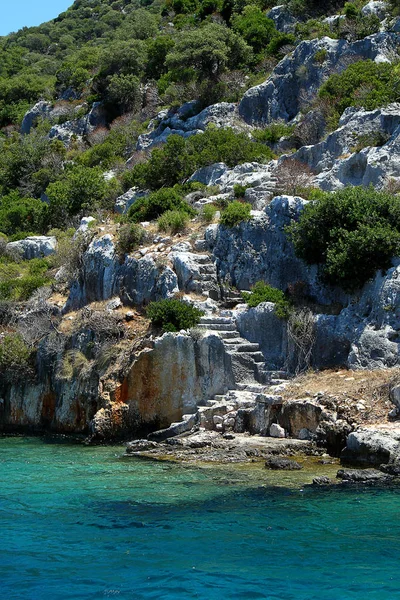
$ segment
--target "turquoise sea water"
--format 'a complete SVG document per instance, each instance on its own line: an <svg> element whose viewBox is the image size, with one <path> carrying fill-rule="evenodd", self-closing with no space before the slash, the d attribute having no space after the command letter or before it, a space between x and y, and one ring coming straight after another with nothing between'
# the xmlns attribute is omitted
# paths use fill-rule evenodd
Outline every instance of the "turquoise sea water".
<svg viewBox="0 0 400 600"><path fill-rule="evenodd" d="M400 598L400 491L368 489L348 490L324 490L300 486L302 471L295 475L290 488L275 485L285 481L258 466L253 468L188 466L122 458L124 447L84 447L29 438L2 438L0 444L0 599L40 600L116 598L141 600L232 599L326 600L367 599L382 600Z"/></svg>

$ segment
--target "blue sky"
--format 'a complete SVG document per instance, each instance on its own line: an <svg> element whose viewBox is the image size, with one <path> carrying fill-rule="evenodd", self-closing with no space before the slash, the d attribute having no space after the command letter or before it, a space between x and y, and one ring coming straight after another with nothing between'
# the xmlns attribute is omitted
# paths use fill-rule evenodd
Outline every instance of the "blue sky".
<svg viewBox="0 0 400 600"><path fill-rule="evenodd" d="M0 26L0 35L6 35L12 31L16 31L24 26L32 26L39 25L44 22L54 18L73 4L73 0L0 0L1 9Z"/></svg>

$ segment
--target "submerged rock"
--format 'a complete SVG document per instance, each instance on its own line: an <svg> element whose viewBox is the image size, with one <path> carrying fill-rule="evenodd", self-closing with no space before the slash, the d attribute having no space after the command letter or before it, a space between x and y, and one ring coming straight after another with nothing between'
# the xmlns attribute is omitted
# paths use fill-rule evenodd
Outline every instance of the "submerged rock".
<svg viewBox="0 0 400 600"><path fill-rule="evenodd" d="M279 470L299 470L303 468L299 463L293 460L285 458L277 457L271 457L266 460L265 465L266 469Z"/></svg>
<svg viewBox="0 0 400 600"><path fill-rule="evenodd" d="M394 479L389 475L381 472L381 471L374 469L342 469L337 472L337 478L342 480L343 483L354 484L358 483L365 484L374 484L389 483Z"/></svg>

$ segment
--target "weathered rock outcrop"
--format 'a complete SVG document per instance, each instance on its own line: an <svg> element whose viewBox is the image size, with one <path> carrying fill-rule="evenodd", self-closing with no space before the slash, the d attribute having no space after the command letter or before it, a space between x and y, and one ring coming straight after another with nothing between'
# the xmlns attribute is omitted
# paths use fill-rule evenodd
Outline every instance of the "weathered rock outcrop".
<svg viewBox="0 0 400 600"><path fill-rule="evenodd" d="M56 238L52 236L31 236L18 241L8 243L6 247L7 252L12 253L17 253L22 259L29 260L36 258L42 258L53 254L56 252L57 244Z"/></svg>
<svg viewBox="0 0 400 600"><path fill-rule="evenodd" d="M304 146L290 156L290 160L297 160L305 164L317 175L315 183L323 189L332 190L348 185L367 185L371 183L381 188L388 176L396 177L400 175L400 162L398 156L397 139L400 135L400 104L396 103L369 112L352 107L345 110L339 122L339 128L321 142L310 146ZM359 152L354 151L360 139L364 139L366 148ZM289 158L285 156L279 160L279 164L285 163ZM381 145L377 148L373 141Z"/></svg>
<svg viewBox="0 0 400 600"><path fill-rule="evenodd" d="M147 196L149 192L144 191L136 188L131 188L126 192L122 195L117 198L115 202L115 211L121 214L125 214L133 203L138 199Z"/></svg>
<svg viewBox="0 0 400 600"><path fill-rule="evenodd" d="M294 289L298 285L317 302L328 306L336 302L340 303L345 307L337 314L320 314L315 316L315 341L313 355L313 364L316 368L329 367L346 364L352 368L379 368L392 367L400 364L400 261L395 259L392 266L386 273L378 272L372 281L368 282L357 296L351 297L338 290L323 285L318 278L317 266L309 266L295 256L293 247L285 233L285 226L298 217L305 203L303 199L283 196L274 199L264 212L259 213L248 222L231 229L213 225L207 229L206 238L216 258L220 280L231 282L240 289L249 289L257 280L263 280L282 290ZM272 305L265 303L254 309L238 312L237 323L240 333L252 342L259 343L270 368L282 369L285 364L290 364L293 349L288 338L286 322L277 318Z"/></svg>
<svg viewBox="0 0 400 600"><path fill-rule="evenodd" d="M297 219L307 201L297 197L279 196L274 198L264 211L256 213L250 221L244 222L232 229L216 225L210 226L206 232L206 239L217 261L218 270L221 280L227 280L240 289L248 289L259 280L267 281L273 286L286 291L289 285L306 284L309 293L319 302L329 304L336 301L344 301L347 297L339 290L328 288L320 283L317 266L309 266L295 256L294 249L285 232L285 228L293 219Z"/></svg>
<svg viewBox="0 0 400 600"><path fill-rule="evenodd" d="M121 262L118 258L112 236L107 234L99 238L94 239L83 256L82 269L78 280L72 285L69 298L64 310L67 311L79 308L90 302L108 299L119 295L125 304L134 305L141 305L151 301L169 297L178 291L178 282L175 274L169 266L158 267L152 258L145 256L140 259L127 255Z"/></svg>
<svg viewBox="0 0 400 600"><path fill-rule="evenodd" d="M52 104L49 102L43 100L38 102L31 108L26 112L22 121L20 130L22 134L26 135L30 133L31 129L42 119L47 119L51 113L52 109Z"/></svg>
<svg viewBox="0 0 400 600"><path fill-rule="evenodd" d="M59 125L55 125L50 129L49 136L50 139L57 139L68 145L74 136L80 137L90 134L95 128L106 125L106 118L104 108L101 102L95 102L88 114L78 119L67 121Z"/></svg>
<svg viewBox="0 0 400 600"><path fill-rule="evenodd" d="M370 59L376 62L389 62L395 54L398 42L396 34L390 33L379 33L349 44L345 39L336 40L326 37L320 39L301 42L292 54L285 57L277 66L266 82L247 91L239 105L239 115L249 124L266 123L279 119L286 121L292 121L298 114L303 104L307 104L313 100L321 86L332 73L341 72L348 66L349 62L365 59ZM323 63L315 60L316 53L322 51L326 53Z"/></svg>
<svg viewBox="0 0 400 600"><path fill-rule="evenodd" d="M196 111L197 104L193 102L184 104L176 113L172 110L159 113L158 117L150 123L149 128L153 130L138 137L137 150L149 149L154 146L159 144L165 142L169 135L176 134L185 137L204 132L208 124L211 123L218 127L227 127L232 126L236 112L236 105L232 103L228 103L224 102L209 106L195 116L189 116Z"/></svg>
<svg viewBox="0 0 400 600"><path fill-rule="evenodd" d="M252 204L253 208L257 210L263 209L272 197L276 184L276 179L274 175L274 169L276 166L276 161L272 161L268 164L252 163L245 163L238 165L231 169L223 163L217 163L200 169L195 172L190 179L190 181L197 181L206 185L218 185L222 194L233 192L233 188L237 184L248 187L245 193L245 199Z"/></svg>

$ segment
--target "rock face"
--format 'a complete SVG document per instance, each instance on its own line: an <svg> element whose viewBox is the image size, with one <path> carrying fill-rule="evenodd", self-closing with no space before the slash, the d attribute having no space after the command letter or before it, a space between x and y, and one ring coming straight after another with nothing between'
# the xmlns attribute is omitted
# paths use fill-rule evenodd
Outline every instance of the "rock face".
<svg viewBox="0 0 400 600"><path fill-rule="evenodd" d="M30 236L22 240L8 243L6 247L7 252L13 253L15 252L19 254L23 259L28 260L46 257L55 253L56 252L57 244L56 238L52 236Z"/></svg>
<svg viewBox="0 0 400 600"><path fill-rule="evenodd" d="M250 163L245 163L238 165L231 169L223 163L217 163L200 169L195 172L190 179L190 181L197 181L206 185L218 185L220 189L221 194L233 192L233 188L237 184L248 187L245 193L245 199L252 204L253 208L257 210L263 209L271 199L276 186L276 179L274 175L275 160L268 164Z"/></svg>
<svg viewBox="0 0 400 600"><path fill-rule="evenodd" d="M274 7L268 12L267 17L273 20L275 24L276 29L284 33L289 33L293 32L297 21L289 12L284 5L279 5Z"/></svg>
<svg viewBox="0 0 400 600"><path fill-rule="evenodd" d="M364 59L370 59L376 62L388 62L396 48L398 41L396 35L392 33L379 33L349 44L346 40L336 40L326 37L321 39L301 42L296 48L292 55L286 56L277 66L266 82L247 91L239 105L239 115L249 124L266 123L279 119L286 121L292 121L298 114L301 108L301 102L307 103L313 100L322 84L333 73L341 72L348 66L349 62ZM323 63L315 60L315 54L322 51L326 53Z"/></svg>
<svg viewBox="0 0 400 600"><path fill-rule="evenodd" d="M285 227L299 217L301 211L307 202L299 197L279 196L274 198L264 211L257 214L248 222L244 222L232 229L219 226L210 226L206 233L206 238L216 259L220 278L228 281L240 289L248 289L259 280L267 281L270 285L285 290L290 286L302 282L307 284L309 293L319 302L328 304L345 299L343 292L322 286L318 278L318 269L314 266L308 266L295 256L294 249L285 232Z"/></svg>
<svg viewBox="0 0 400 600"><path fill-rule="evenodd" d="M291 160L297 160L305 164L316 174L315 183L324 190L334 190L347 185L363 185L367 186L372 183L377 187L382 187L387 177L400 177L400 169L397 148L400 131L400 104L395 103L383 108L372 111L365 111L351 107L345 110L339 122L339 128L328 136L324 141L310 146L304 146L290 156ZM364 145L368 145L368 137L372 140L368 147L356 153L355 149L362 135L366 141ZM382 140L380 147L374 147L374 141ZM280 159L279 164L285 163L287 156Z"/></svg>
<svg viewBox="0 0 400 600"><path fill-rule="evenodd" d="M400 460L400 428L394 427L388 430L380 429L364 428L351 433L348 437L346 446L342 453L341 458L343 462L355 464L377 465L391 463Z"/></svg>
<svg viewBox="0 0 400 600"><path fill-rule="evenodd" d="M371 0L361 9L361 13L365 16L377 16L380 20L384 20L388 13L387 3L381 0Z"/></svg>
<svg viewBox="0 0 400 600"><path fill-rule="evenodd" d="M159 268L151 257L146 256L140 259L127 255L121 264L117 255L112 236L108 234L92 241L84 255L82 269L79 280L75 282L71 288L69 298L65 307L64 311L74 310L94 301L105 300L119 295L125 304L134 305L141 305L150 301L169 297L178 291L178 282L175 273L168 266Z"/></svg>
<svg viewBox="0 0 400 600"><path fill-rule="evenodd" d="M298 217L306 202L300 198L282 196L275 198L267 208L248 222L231 229L213 225L207 229L206 239L216 258L220 280L229 282L241 289L248 289L257 281L262 280L284 291L300 286L317 302L323 305L338 303L345 307L337 314L320 314L315 316L315 341L313 355L313 364L316 368L331 367L346 363L351 368L370 369L392 367L400 364L400 259L395 259L392 267L385 273L378 272L373 280L366 284L357 297L351 297L338 290L320 284L317 266L308 266L295 256L294 250L285 233L285 226ZM273 306L267 303L236 315L239 332L253 343L259 343L270 368L282 369L290 358L292 350L288 339L286 323L275 316Z"/></svg>
<svg viewBox="0 0 400 600"><path fill-rule="evenodd" d="M223 102L208 107L195 116L189 116L191 113L196 111L196 103L187 103L181 107L177 112L169 111L162 111L154 121L152 121L149 127L154 129L150 132L139 136L137 146L137 150L143 150L148 149L166 141L169 135L176 134L185 137L204 132L208 124L212 123L218 127L227 127L231 126L236 115L236 104Z"/></svg>
<svg viewBox="0 0 400 600"><path fill-rule="evenodd" d="M67 121L61 125L55 125L50 129L49 136L50 139L57 139L68 145L73 137L76 136L81 137L90 133L98 127L105 125L106 121L104 109L101 102L94 102L92 107L88 114L76 120Z"/></svg>
<svg viewBox="0 0 400 600"><path fill-rule="evenodd" d="M112 404L125 405L126 409L124 424L134 425L138 430L143 429L151 430L168 427L172 422L181 420L183 415L196 413L197 405L204 403L207 398L222 392L233 385L233 376L231 368L224 351L222 340L216 334L209 334L196 341L189 335L168 333L156 340L154 349L144 351L137 357L121 385L117 387L111 399ZM92 424L92 434L96 437L105 436L105 426L99 427L101 420L97 417Z"/></svg>
<svg viewBox="0 0 400 600"><path fill-rule="evenodd" d="M44 119L48 118L52 110L52 103L44 101L39 101L30 109L26 113L23 118L20 130L22 134L26 135L30 133L31 129L37 124L40 119Z"/></svg>

